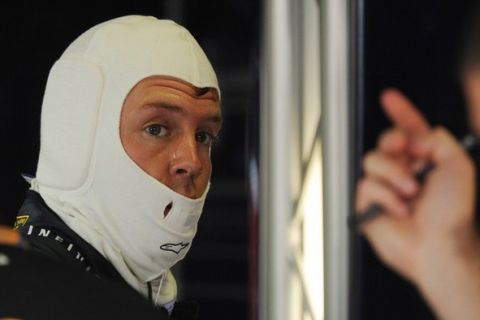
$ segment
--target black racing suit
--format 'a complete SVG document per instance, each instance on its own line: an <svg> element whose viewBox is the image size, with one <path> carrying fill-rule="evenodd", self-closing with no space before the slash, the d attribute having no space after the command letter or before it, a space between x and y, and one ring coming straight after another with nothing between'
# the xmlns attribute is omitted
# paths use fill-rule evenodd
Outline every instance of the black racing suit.
<svg viewBox="0 0 480 320"><path fill-rule="evenodd" d="M15 225L28 245L30 250L37 252L61 263L91 274L108 281L112 281L123 284L127 287L134 291L125 281L111 263L104 258L97 250L78 235L63 222L56 213L49 208L38 193L31 190L27 190L26 198L18 213ZM170 319L187 320L197 318L198 308L196 304L191 302L177 302Z"/></svg>

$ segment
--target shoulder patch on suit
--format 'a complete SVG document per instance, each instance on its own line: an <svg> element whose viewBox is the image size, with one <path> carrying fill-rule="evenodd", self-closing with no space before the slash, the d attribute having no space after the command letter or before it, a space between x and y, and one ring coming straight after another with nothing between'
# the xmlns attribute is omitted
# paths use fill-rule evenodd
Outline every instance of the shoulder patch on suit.
<svg viewBox="0 0 480 320"><path fill-rule="evenodd" d="M20 215L16 217L16 220L14 225L14 229L18 229L20 227L24 226L27 222L30 216L28 215Z"/></svg>

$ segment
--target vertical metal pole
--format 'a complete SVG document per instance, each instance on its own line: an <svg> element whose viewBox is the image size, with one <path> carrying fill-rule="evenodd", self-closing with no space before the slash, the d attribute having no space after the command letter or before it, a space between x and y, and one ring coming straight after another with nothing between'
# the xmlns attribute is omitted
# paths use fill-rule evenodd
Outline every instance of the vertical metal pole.
<svg viewBox="0 0 480 320"><path fill-rule="evenodd" d="M292 100L291 71L291 31L288 0L265 0L264 18L261 79L260 150L261 188L260 245L260 320L286 320L288 316L288 281L289 277L288 268L288 226L292 208L289 175L289 142L291 138L288 128L290 124L290 108Z"/></svg>
<svg viewBox="0 0 480 320"><path fill-rule="evenodd" d="M339 320L346 320L348 316L348 282L348 252L349 232L346 224L348 213L350 212L352 195L350 191L351 176L350 163L352 143L350 137L351 123L350 119L349 56L349 40L348 36L349 16L348 0L324 0L322 4L322 18L324 29L322 45L324 59L323 64L323 110L321 123L323 144L324 168L325 248L326 257L325 264L325 287L326 306L325 313L326 319Z"/></svg>
<svg viewBox="0 0 480 320"><path fill-rule="evenodd" d="M283 320L289 318L289 288L291 253L288 228L291 220L293 204L292 182L290 178L292 144L292 122L295 103L294 73L292 69L293 19L290 10L291 2L287 0L266 0L264 9L261 72L260 166L261 174L260 261L260 320ZM348 246L349 234L346 223L351 204L350 180L351 174L350 166L351 150L350 128L349 45L348 37L349 15L348 0L325 0L320 2L321 16L322 76L322 111L321 136L323 148L324 163L325 245L325 319L346 320L348 316Z"/></svg>

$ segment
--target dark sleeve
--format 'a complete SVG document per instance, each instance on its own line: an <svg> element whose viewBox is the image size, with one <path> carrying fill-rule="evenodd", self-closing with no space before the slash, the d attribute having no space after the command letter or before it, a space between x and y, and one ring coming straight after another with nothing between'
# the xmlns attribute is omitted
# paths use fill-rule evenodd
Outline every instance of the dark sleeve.
<svg viewBox="0 0 480 320"><path fill-rule="evenodd" d="M167 311L153 308L145 299L123 285L118 283L102 280L89 274L68 268L54 261L36 253L17 247L0 245L0 253L8 259L8 264L0 267L0 318L39 319L57 320L114 319L169 320Z"/></svg>

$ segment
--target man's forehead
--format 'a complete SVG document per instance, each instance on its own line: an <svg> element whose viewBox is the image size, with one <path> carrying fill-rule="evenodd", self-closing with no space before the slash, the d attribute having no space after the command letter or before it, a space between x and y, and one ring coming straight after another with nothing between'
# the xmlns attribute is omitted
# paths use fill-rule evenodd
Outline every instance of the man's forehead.
<svg viewBox="0 0 480 320"><path fill-rule="evenodd" d="M133 90L136 88L154 88L156 87L169 88L182 91L192 97L199 99L210 99L219 102L219 95L216 88L210 87L198 87L184 80L169 76L155 75L143 79L134 86Z"/></svg>
<svg viewBox="0 0 480 320"><path fill-rule="evenodd" d="M131 90L126 99L124 105L127 109L134 110L144 110L153 112L156 110L162 110L165 112L186 113L187 109L191 111L196 110L201 111L205 117L215 122L222 122L222 117L218 95L215 88L206 88L202 90L185 81L171 77L165 76L152 76L142 80Z"/></svg>

